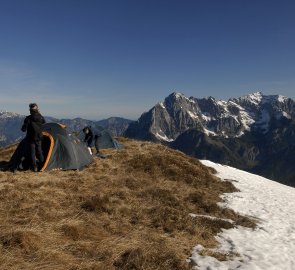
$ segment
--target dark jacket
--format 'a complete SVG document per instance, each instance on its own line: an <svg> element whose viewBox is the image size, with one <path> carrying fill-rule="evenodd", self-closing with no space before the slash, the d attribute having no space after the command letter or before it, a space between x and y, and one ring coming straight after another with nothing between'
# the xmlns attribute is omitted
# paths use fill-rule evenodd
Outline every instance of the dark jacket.
<svg viewBox="0 0 295 270"><path fill-rule="evenodd" d="M88 127L88 132L89 133L85 134L84 142L88 145L86 146L91 147L93 140L93 133L91 129L91 128Z"/></svg>
<svg viewBox="0 0 295 270"><path fill-rule="evenodd" d="M24 121L24 123L21 129L23 132L27 132L26 137L29 142L36 142L40 141L41 137L41 127L45 122L44 117L38 112L31 112L31 115L27 116Z"/></svg>

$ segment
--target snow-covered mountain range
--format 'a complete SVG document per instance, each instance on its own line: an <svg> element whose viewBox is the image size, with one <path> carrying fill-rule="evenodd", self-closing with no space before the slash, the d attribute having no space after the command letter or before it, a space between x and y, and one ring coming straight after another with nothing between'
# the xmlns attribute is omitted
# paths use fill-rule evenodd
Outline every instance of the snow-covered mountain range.
<svg viewBox="0 0 295 270"><path fill-rule="evenodd" d="M268 130L270 120L274 118L278 120L282 118L295 119L295 104L292 99L279 95L264 95L260 92L253 93L239 98L232 98L227 101L219 100L212 97L198 99L194 97L187 97L180 93L174 92L163 101L157 104L149 111L143 114L138 121L131 124L126 132L127 136L143 139L149 139L169 142L173 141L181 134L187 130L192 128L196 128L208 135L214 136L231 137L239 137L245 134L245 131L249 131L254 129L266 133Z"/></svg>
<svg viewBox="0 0 295 270"><path fill-rule="evenodd" d="M207 159L229 165L265 176L295 186L295 168L291 165L295 160L295 103L293 99L278 95L263 95L260 91L238 98L232 98L227 101L219 100L212 97L204 98L187 97L180 93L173 93L157 104L150 110L142 115L136 122L131 123L125 133L127 137L164 143L174 148L201 159Z"/></svg>
<svg viewBox="0 0 295 270"><path fill-rule="evenodd" d="M71 130L77 132L81 131L85 126L91 126L95 128L97 126L101 126L109 130L114 136L118 136L122 135L127 128L131 120L126 119L118 117L113 117L106 119L98 121L93 121L80 118L70 119L58 119L50 117L45 117L47 122L58 122L64 124ZM0 148L5 146L16 142L20 140L24 135L20 129L23 123L25 116L16 113L4 111L0 111Z"/></svg>

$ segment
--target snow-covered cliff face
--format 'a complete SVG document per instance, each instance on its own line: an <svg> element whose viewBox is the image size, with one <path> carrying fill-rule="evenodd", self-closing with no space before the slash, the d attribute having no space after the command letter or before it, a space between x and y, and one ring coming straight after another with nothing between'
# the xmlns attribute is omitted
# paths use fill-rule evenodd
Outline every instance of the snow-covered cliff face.
<svg viewBox="0 0 295 270"><path fill-rule="evenodd" d="M194 97L187 97L180 93L173 93L167 97L164 101L157 104L148 112L143 114L138 121L130 125L126 132L127 137L143 139L150 139L171 142L188 129L195 128L203 132L208 135L227 137L240 137L247 131L253 130L267 133L270 120L283 118L294 119L295 115L295 104L292 99L278 95L263 95L260 91L252 94L238 98L233 98L226 101L218 100L212 97L199 99Z"/></svg>
<svg viewBox="0 0 295 270"><path fill-rule="evenodd" d="M295 103L292 99L278 95L263 95L261 91L238 98L233 98L226 101L218 100L212 97L199 99L192 97L188 98L179 93L174 93L168 96L164 101L157 104L149 111L145 113L135 122L130 124L125 135L132 138L161 142L192 156L202 159L208 159L220 163L225 164L259 174L295 187L295 169L293 165L295 161Z"/></svg>

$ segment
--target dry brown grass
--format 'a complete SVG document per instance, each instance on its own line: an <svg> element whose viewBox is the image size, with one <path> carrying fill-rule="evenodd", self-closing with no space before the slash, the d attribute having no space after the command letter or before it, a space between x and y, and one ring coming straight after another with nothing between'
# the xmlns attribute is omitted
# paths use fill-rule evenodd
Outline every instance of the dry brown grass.
<svg viewBox="0 0 295 270"><path fill-rule="evenodd" d="M186 261L195 245L200 244L208 248L214 247L216 243L214 236L224 228L231 228L236 224L253 227L254 223L247 218L241 216L228 209L220 208L217 204L222 193L237 191L230 182L222 182L212 174L212 170L204 166L197 160L163 146L146 142L133 141L121 138L121 142L126 146L123 151L105 151L112 156L107 159L98 159L88 168L82 171L53 171L41 173L19 172L15 174L8 172L0 172L0 269L68 269L75 270L90 269L167 270L176 269L180 270L191 269ZM232 219L235 224L224 221L190 217L189 213L200 214ZM9 159L15 146L0 150L0 162ZM215 255L223 259L222 254Z"/></svg>

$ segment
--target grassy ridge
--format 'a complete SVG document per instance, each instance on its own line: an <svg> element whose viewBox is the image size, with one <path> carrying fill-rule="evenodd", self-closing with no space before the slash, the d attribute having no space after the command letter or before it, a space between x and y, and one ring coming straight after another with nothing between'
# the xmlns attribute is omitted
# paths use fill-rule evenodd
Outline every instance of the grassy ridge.
<svg viewBox="0 0 295 270"><path fill-rule="evenodd" d="M212 174L212 169L205 167L197 160L178 152L157 144L121 139L126 148L121 151L106 151L111 157L107 159L98 159L88 168L82 171L53 171L41 173L21 172L15 174L0 171L0 253L1 269L110 269L177 269L179 270L192 268L186 260L190 255L193 247L198 244L208 247L213 247L217 244L214 236L224 228L230 228L238 224L253 227L253 222L227 209L220 208L217 204L222 193L237 191L230 182L222 182ZM212 220L204 217L192 218L189 213L214 216L223 219L228 218L234 220L233 224L220 219ZM0 150L0 161L9 159L15 147ZM221 259L226 259L226 254L213 254Z"/></svg>

